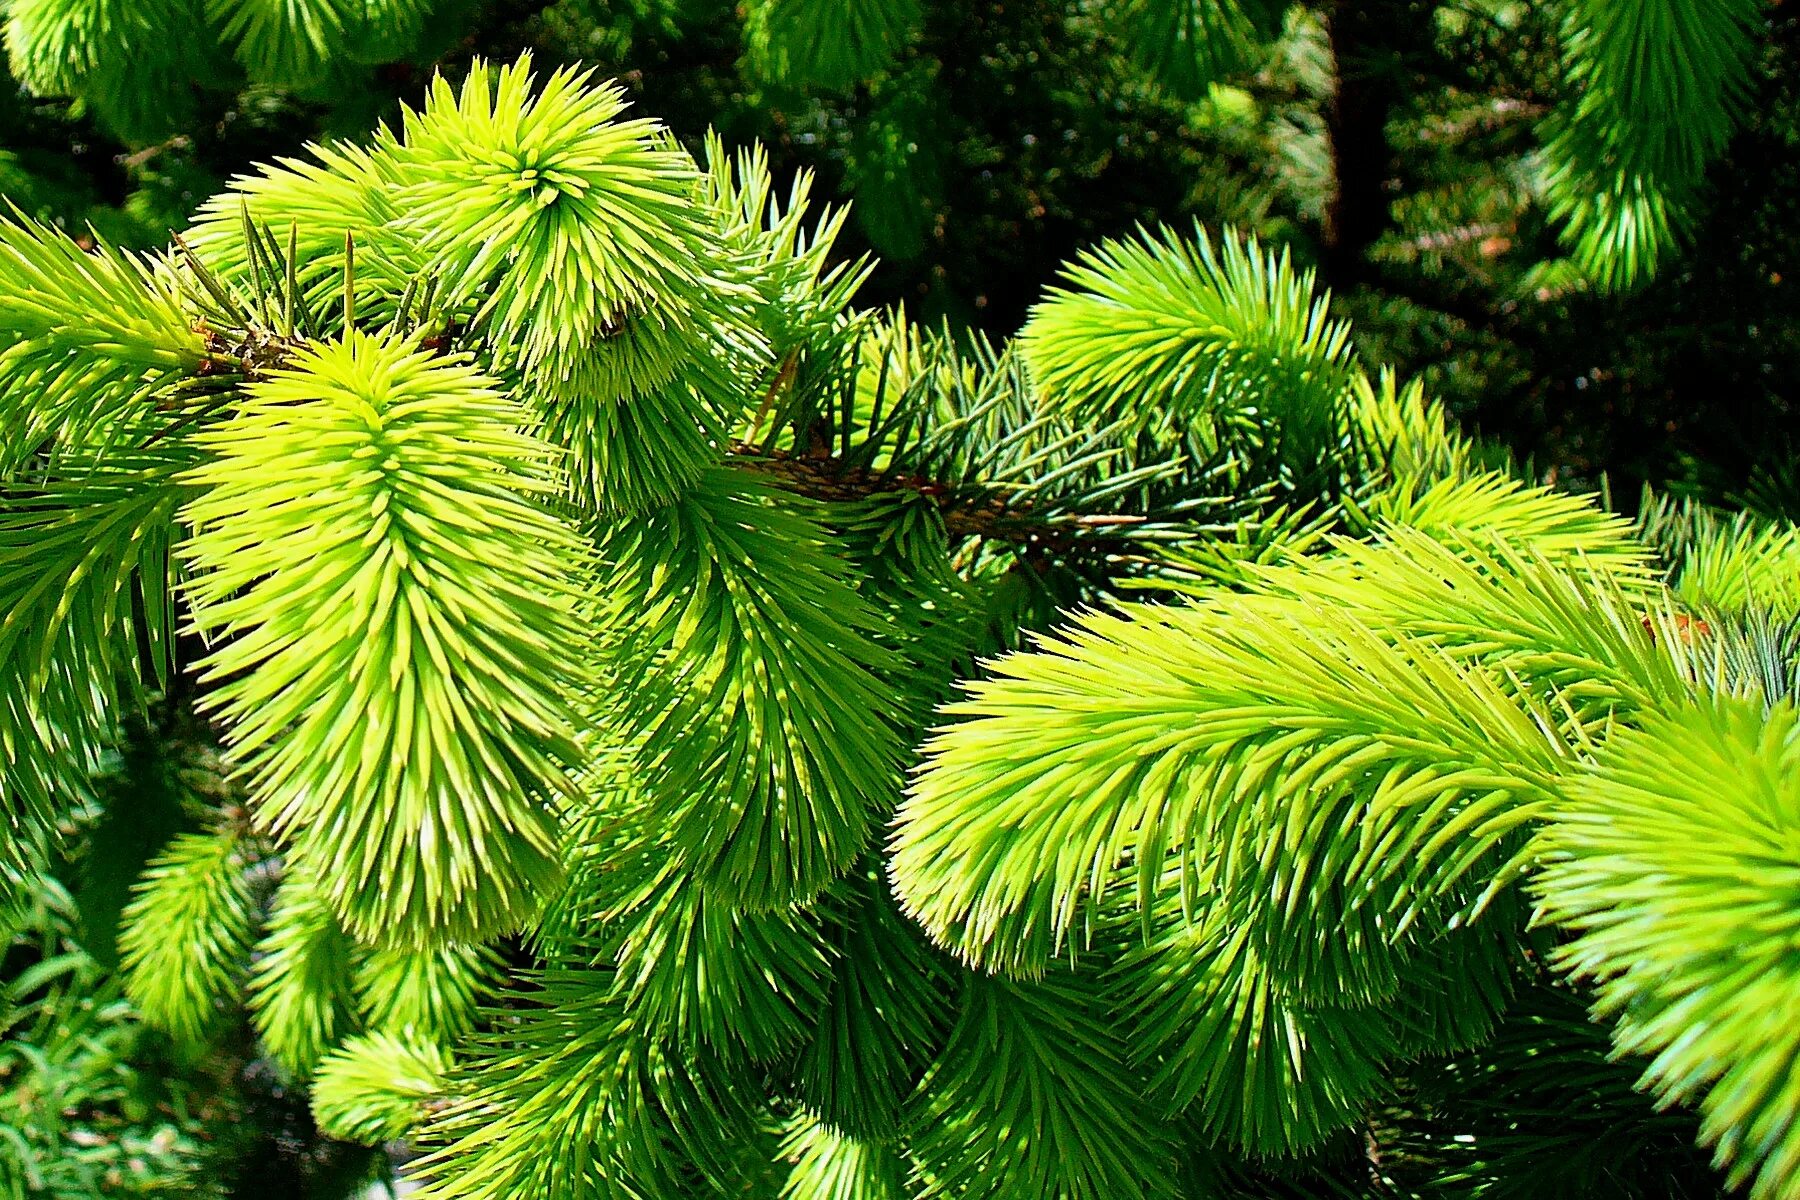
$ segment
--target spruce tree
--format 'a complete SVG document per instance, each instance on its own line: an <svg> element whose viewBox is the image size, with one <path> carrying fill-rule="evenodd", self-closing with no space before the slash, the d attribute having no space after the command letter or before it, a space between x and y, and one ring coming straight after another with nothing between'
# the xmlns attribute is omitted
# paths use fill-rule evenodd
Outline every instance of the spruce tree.
<svg viewBox="0 0 1800 1200"><path fill-rule="evenodd" d="M1613 1137L1569 1165L1568 1195L1641 1168L1640 1147L1692 1136L1757 1200L1800 1188L1793 763L1800 534L1656 501L1640 523L1517 478L1503 456L1457 433L1422 388L1362 362L1307 271L1232 230L1150 229L1085 253L1011 343L956 338L851 302L867 266L832 254L844 215L774 191L763 155L710 142L698 158L582 73L535 78L529 62L477 67L365 144L332 143L237 179L162 253L91 248L18 215L0 224L0 720L9 879L40 872L133 716L156 704L194 710L220 744L225 771L139 879L119 939L127 993L148 1022L197 1054L245 1009L263 1050L339 1137L422 1148L412 1171L432 1197L1124 1198L1348 1193L1507 1194L1507 1136L1470 1114L1544 1063L1578 1066L1603 1098ZM1636 1074L1659 1101L1698 1113L1678 1134L1630 1090Z"/></svg>

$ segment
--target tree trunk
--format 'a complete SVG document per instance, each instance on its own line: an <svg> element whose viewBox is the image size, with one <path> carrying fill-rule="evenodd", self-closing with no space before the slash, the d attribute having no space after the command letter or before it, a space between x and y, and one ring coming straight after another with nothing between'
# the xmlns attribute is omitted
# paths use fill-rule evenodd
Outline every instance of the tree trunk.
<svg viewBox="0 0 1800 1200"><path fill-rule="evenodd" d="M1367 280L1367 252L1390 226L1391 183L1395 172L1394 154L1387 137L1387 123L1409 96L1413 63L1431 51L1432 19L1430 6L1411 0L1333 0L1325 16L1337 75L1336 89L1325 115L1334 172L1334 190L1326 208L1322 268L1325 281L1340 294Z"/></svg>

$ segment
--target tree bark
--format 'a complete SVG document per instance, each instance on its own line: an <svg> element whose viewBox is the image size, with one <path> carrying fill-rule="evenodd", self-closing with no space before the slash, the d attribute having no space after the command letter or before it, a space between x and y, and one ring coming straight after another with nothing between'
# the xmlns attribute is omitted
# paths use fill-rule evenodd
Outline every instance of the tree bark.
<svg viewBox="0 0 1800 1200"><path fill-rule="evenodd" d="M1334 0L1325 15L1337 78L1335 91L1325 115L1334 175L1334 190L1326 208L1321 267L1326 282L1341 294L1368 280L1368 251L1391 226L1391 188L1395 173L1395 156L1387 135L1387 124L1409 97L1411 77L1422 57L1431 53L1432 19L1430 8L1414 0Z"/></svg>

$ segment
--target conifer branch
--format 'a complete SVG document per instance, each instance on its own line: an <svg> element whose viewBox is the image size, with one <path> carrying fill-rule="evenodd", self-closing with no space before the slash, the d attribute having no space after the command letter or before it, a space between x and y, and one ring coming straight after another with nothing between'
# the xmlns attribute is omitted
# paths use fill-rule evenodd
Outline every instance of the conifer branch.
<svg viewBox="0 0 1800 1200"><path fill-rule="evenodd" d="M1039 515L1028 501L1009 501L999 492L968 494L966 490L913 473L851 465L836 457L795 454L780 450L763 450L739 441L733 445L736 462L773 478L797 494L833 504L849 504L895 493L909 493L932 501L953 543L973 537L1013 547L1029 559L1103 559L1131 552L1134 544L1127 538L1108 535L1111 530L1143 525L1148 519L1138 514L1087 514L1049 518Z"/></svg>

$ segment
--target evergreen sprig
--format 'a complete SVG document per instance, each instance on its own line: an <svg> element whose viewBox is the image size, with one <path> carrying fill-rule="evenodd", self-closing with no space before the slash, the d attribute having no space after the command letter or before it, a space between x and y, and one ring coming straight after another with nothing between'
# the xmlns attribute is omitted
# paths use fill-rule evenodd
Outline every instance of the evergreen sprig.
<svg viewBox="0 0 1800 1200"><path fill-rule="evenodd" d="M906 1169L902 1157L891 1145L854 1139L816 1121L800 1117L786 1133L781 1144L781 1154L794 1165L780 1193L780 1200L904 1200Z"/></svg>
<svg viewBox="0 0 1800 1200"><path fill-rule="evenodd" d="M1123 25L1132 54L1152 77L1179 98L1193 102L1206 96L1209 85L1246 72L1268 53L1270 43L1280 31L1286 0L1135 0L1123 7Z"/></svg>
<svg viewBox="0 0 1800 1200"><path fill-rule="evenodd" d="M745 41L751 63L761 76L784 84L846 90L889 69L924 24L924 10L917 0L759 0L749 7L745 27Z"/></svg>
<svg viewBox="0 0 1800 1200"><path fill-rule="evenodd" d="M350 1141L378 1144L402 1138L418 1127L428 1115L428 1106L440 1101L451 1066L435 1043L379 1032L348 1039L320 1062L313 1085L313 1109L322 1129L332 1136Z"/></svg>
<svg viewBox="0 0 1800 1200"><path fill-rule="evenodd" d="M634 318L679 320L709 269L703 255L703 214L690 202L697 172L692 160L648 119L617 121L626 103L616 87L589 87L590 74L560 70L536 85L528 57L497 71L477 63L458 90L439 78L421 111L406 115L400 155L422 168L397 196L401 230L417 240L434 273L454 278L467 293L485 292L482 308L501 344L518 343L527 366L555 375L568 361Z"/></svg>
<svg viewBox="0 0 1800 1200"><path fill-rule="evenodd" d="M266 930L256 949L247 1002L254 1027L268 1056L293 1079L309 1078L325 1051L343 1035L350 1023L352 945L334 919L315 880L303 872L292 872L283 879L275 896Z"/></svg>
<svg viewBox="0 0 1800 1200"><path fill-rule="evenodd" d="M1747 0L1625 0L1621 3L1562 0L1564 61L1570 97L1549 128L1544 149L1548 206L1579 266L1604 285L1626 289L1654 274L1688 226L1688 210L1708 163L1719 154L1734 128L1746 95L1756 42L1752 32L1762 18L1760 6Z"/></svg>
<svg viewBox="0 0 1800 1200"><path fill-rule="evenodd" d="M1216 441L1247 442L1256 457L1291 475L1310 473L1332 449L1355 370L1345 326L1329 318L1328 297L1314 294L1311 273L1294 270L1287 252L1275 253L1229 231L1217 242L1198 228L1190 239L1169 231L1102 243L1065 270L1065 282L1035 309L1018 343L1035 376L1057 406L1078 419L1125 424L1157 432L1195 430ZM1257 444L1277 431L1282 441L1277 447Z"/></svg>
<svg viewBox="0 0 1800 1200"><path fill-rule="evenodd" d="M1700 1138L1714 1147L1731 1187L1744 1186L1758 1200L1786 1195L1800 1179L1800 1039L1787 1015L1799 980L1791 952L1800 924L1794 898L1800 879L1794 832L1800 827L1800 795L1793 784L1798 721L1786 702L1767 712L1756 700L1721 700L1653 715L1639 728L1610 740L1594 772L1571 781L1569 802L1545 840L1550 863L1537 880L1545 913L1578 936L1558 952L1558 963L1597 985L1597 1013L1615 1021L1613 1037L1619 1052L1648 1059L1642 1080L1662 1101L1695 1101L1702 1115Z"/></svg>
<svg viewBox="0 0 1800 1200"><path fill-rule="evenodd" d="M627 670L641 675L624 718L643 740L638 755L653 809L670 828L678 850L711 889L756 908L811 898L854 861L897 796L898 739L878 674L896 663L874 640L877 616L857 590L812 505L732 468L710 472L682 502L615 528L601 544L601 556L614 565L605 590L623 635L616 653Z"/></svg>
<svg viewBox="0 0 1800 1200"><path fill-rule="evenodd" d="M128 995L144 1016L188 1046L199 1045L224 1016L224 1004L248 966L256 905L248 873L250 849L237 829L227 828L177 837L150 866L125 914L120 947Z"/></svg>
<svg viewBox="0 0 1800 1200"><path fill-rule="evenodd" d="M0 220L0 469L10 474L26 466L34 456L61 443L104 447L122 428L142 427L156 394L198 368L207 355L205 340L184 306L174 276L149 261L102 244L89 254L64 235L17 213Z"/></svg>
<svg viewBox="0 0 1800 1200"><path fill-rule="evenodd" d="M485 945L450 943L421 950L387 947L365 950L355 957L352 970L358 1011L366 1028L398 1037L427 1040L435 1044L450 1044L474 1031L479 1009L499 987L502 964L493 949Z"/></svg>
<svg viewBox="0 0 1800 1200"><path fill-rule="evenodd" d="M540 503L554 484L549 447L519 432L520 411L479 371L396 340L356 334L297 353L285 368L248 387L238 412L197 439L212 459L185 477L204 493L182 511L196 532L183 549L196 571L188 589L197 622L216 642L202 678L222 681L205 703L231 722L232 755L249 773L261 819L292 843L347 930L368 940L475 939L520 923L559 874L551 797L566 789L574 716L556 683L580 653L571 580L584 555L580 541Z"/></svg>
<svg viewBox="0 0 1800 1200"><path fill-rule="evenodd" d="M1173 1175L1170 1136L1131 1069L1118 1035L1096 1018L1096 987L1091 980L1054 977L1028 984L967 974L963 980L959 1019L928 1078L912 1139L914 1194L927 1200L950 1196L1052 1195L1091 1200L1120 1195L1152 1197L1169 1195Z"/></svg>
<svg viewBox="0 0 1800 1200"><path fill-rule="evenodd" d="M610 996L617 991L605 971L559 967L544 976L534 991L515 1000L526 1006L479 1045L480 1056L452 1080L460 1093L434 1122L429 1135L444 1144L421 1164L425 1196L443 1200L497 1200L527 1194L553 1200L599 1197L609 1200L679 1194L709 1178L723 1183L733 1177L731 1149L749 1137L754 1126L744 1098L733 1091L715 1058L671 1049L635 1024Z"/></svg>

